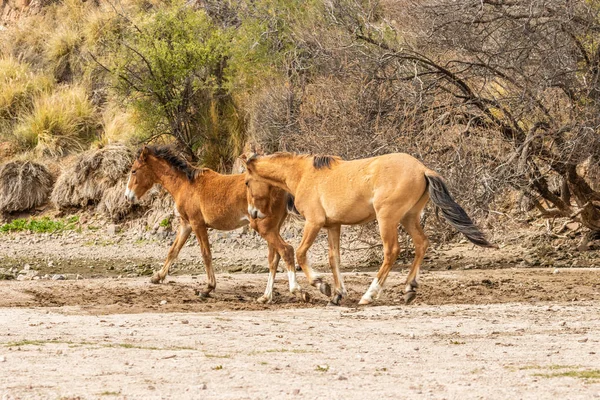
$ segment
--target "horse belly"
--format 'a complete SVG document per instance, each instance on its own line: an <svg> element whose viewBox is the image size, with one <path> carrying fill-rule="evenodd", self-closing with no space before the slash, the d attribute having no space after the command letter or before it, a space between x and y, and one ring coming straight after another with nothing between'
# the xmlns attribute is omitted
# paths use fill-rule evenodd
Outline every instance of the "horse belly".
<svg viewBox="0 0 600 400"><path fill-rule="evenodd" d="M249 223L249 217L244 213L238 213L229 211L229 213L208 214L207 216L205 213L205 222L207 226L214 229L223 231L227 231L237 229L246 225Z"/></svg>
<svg viewBox="0 0 600 400"><path fill-rule="evenodd" d="M352 201L341 202L337 202L337 204L327 204L325 208L327 217L326 220L328 225L340 224L347 225L362 224L374 220L376 216L372 203L367 200L359 199L352 199Z"/></svg>

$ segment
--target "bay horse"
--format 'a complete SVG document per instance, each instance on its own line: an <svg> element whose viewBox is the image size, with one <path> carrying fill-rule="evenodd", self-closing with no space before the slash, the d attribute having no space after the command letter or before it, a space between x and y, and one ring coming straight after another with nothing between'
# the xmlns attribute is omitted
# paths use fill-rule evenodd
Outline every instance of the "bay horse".
<svg viewBox="0 0 600 400"><path fill-rule="evenodd" d="M306 220L301 242L296 252L297 261L305 271L308 266L306 254L321 228L328 229L329 263L333 273L335 292L330 302L338 305L346 292L340 271L340 239L341 225L355 225L377 220L383 244L384 261L371 285L360 301L361 305L369 304L379 297L386 279L399 253L397 228L400 223L412 238L415 248L415 257L406 281L404 297L406 304L410 304L416 296L417 280L419 269L429 242L420 224L420 216L429 198L449 223L476 245L496 248L473 223L467 214L453 199L440 175L429 169L414 157L403 153L396 153L345 162L340 157L303 155L282 152L266 156L241 156L246 165L249 182L258 181L278 187L295 196L295 206Z"/></svg>
<svg viewBox="0 0 600 400"><path fill-rule="evenodd" d="M209 228L225 231L233 230L248 224L268 242L269 279L264 295L256 301L263 303L271 302L275 276L280 258L284 260L287 266L290 291L305 301L309 300L308 293L303 292L296 280L293 247L286 243L279 234L287 214L287 204L291 196L281 189L260 182L246 183L244 174L223 175L207 168L195 168L167 146L144 146L138 152L131 169L125 193L127 200L132 201L142 196L156 183L161 184L173 197L180 219L180 226L163 267L152 276L151 282L156 284L164 281L172 264L192 231L196 234L200 247L208 279L207 286L199 295L206 298L216 287L216 281L212 265L212 259L207 230ZM250 215L253 209L253 202L259 203L263 212Z"/></svg>

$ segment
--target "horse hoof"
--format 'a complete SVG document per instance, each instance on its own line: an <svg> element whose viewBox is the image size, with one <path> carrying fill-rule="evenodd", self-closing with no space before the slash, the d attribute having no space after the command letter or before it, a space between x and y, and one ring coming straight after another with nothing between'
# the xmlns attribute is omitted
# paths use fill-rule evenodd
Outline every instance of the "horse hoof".
<svg viewBox="0 0 600 400"><path fill-rule="evenodd" d="M331 300L327 303L327 307L338 307L341 305L338 303L336 303L332 300Z"/></svg>
<svg viewBox="0 0 600 400"><path fill-rule="evenodd" d="M300 272L298 271L302 271L302 269L300 265L296 265L295 267L295 271Z"/></svg>
<svg viewBox="0 0 600 400"><path fill-rule="evenodd" d="M367 305L371 304L373 300L368 298L362 297L358 304L361 305Z"/></svg>
<svg viewBox="0 0 600 400"><path fill-rule="evenodd" d="M264 304L270 303L271 301L272 300L264 296L262 296L256 299L257 303Z"/></svg>
<svg viewBox="0 0 600 400"><path fill-rule="evenodd" d="M150 280L151 283L154 284L160 284L161 282L161 280L159 276L157 275L153 275Z"/></svg>
<svg viewBox="0 0 600 400"><path fill-rule="evenodd" d="M331 291L331 287L328 283L322 282L320 283L319 289L321 293L328 297L330 297L332 293Z"/></svg>
<svg viewBox="0 0 600 400"><path fill-rule="evenodd" d="M308 292L302 292L301 294L301 298L303 302L307 303L310 302L310 296Z"/></svg>
<svg viewBox="0 0 600 400"><path fill-rule="evenodd" d="M408 305L412 303L416 297L416 292L414 291L409 291L404 294L404 300L406 305Z"/></svg>
<svg viewBox="0 0 600 400"><path fill-rule="evenodd" d="M210 294L210 292L206 292L202 291L198 293L199 297L203 299L207 299L211 297Z"/></svg>

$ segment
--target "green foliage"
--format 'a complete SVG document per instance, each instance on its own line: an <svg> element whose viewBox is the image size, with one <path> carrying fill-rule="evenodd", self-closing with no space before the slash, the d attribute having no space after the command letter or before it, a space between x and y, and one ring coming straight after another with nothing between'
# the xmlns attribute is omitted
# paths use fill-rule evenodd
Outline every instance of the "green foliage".
<svg viewBox="0 0 600 400"><path fill-rule="evenodd" d="M53 220L48 217L24 219L16 219L7 224L0 225L0 232L6 233L9 232L14 232L29 231L35 233L48 233L75 229L79 221L79 216L72 216L67 219Z"/></svg>
<svg viewBox="0 0 600 400"><path fill-rule="evenodd" d="M193 9L182 1L173 0L146 13L133 16L121 15L122 20L128 20L122 31L107 42L107 48L101 61L113 76L115 86L127 103L132 105L155 134L169 133L191 153L202 141L201 116L196 116L199 108L205 109L222 84L222 65L226 60L228 36L216 27L203 11Z"/></svg>
<svg viewBox="0 0 600 400"><path fill-rule="evenodd" d="M170 218L166 218L161 221L160 220L159 226L162 227L166 228L170 228L171 224Z"/></svg>

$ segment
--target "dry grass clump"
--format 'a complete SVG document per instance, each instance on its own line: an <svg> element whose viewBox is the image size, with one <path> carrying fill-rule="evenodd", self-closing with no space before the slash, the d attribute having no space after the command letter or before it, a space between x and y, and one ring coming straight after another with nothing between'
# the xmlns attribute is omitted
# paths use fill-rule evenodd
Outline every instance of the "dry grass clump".
<svg viewBox="0 0 600 400"><path fill-rule="evenodd" d="M127 178L123 178L113 187L105 191L104 195L98 204L97 212L101 213L114 221L118 221L134 213L144 213L148 226L152 226L161 221L167 216L173 214L174 204L173 200L169 193L157 185L152 188L140 199L135 203L131 203L126 200L124 195L127 183Z"/></svg>
<svg viewBox="0 0 600 400"><path fill-rule="evenodd" d="M29 210L42 205L47 202L49 195L52 190L53 181L53 177L45 166L41 164L29 161L12 161L0 167L0 212L6 213Z"/></svg>
<svg viewBox="0 0 600 400"><path fill-rule="evenodd" d="M103 132L101 137L101 141L103 144L122 143L133 145L139 144L143 139L138 130L139 121L137 119L137 115L132 110L123 110L119 107L113 106L107 108L102 115L102 122Z"/></svg>
<svg viewBox="0 0 600 400"><path fill-rule="evenodd" d="M0 119L10 122L14 121L19 113L24 111L32 106L34 96L38 94L49 90L52 86L52 81L48 76L34 74L27 63L20 62L14 57L9 56L0 58Z"/></svg>
<svg viewBox="0 0 600 400"><path fill-rule="evenodd" d="M73 164L60 175L53 190L51 198L56 207L61 210L76 207L84 207L90 204L98 204L110 189L121 182L128 172L133 161L133 152L123 145L111 145L103 148L90 150L81 154Z"/></svg>
<svg viewBox="0 0 600 400"><path fill-rule="evenodd" d="M94 138L99 124L95 108L91 103L84 88L77 86L63 87L51 94L39 96L34 102L33 109L31 113L23 117L13 132L17 140L24 148L35 149L40 153L55 156L65 155L71 152L84 150Z"/></svg>

